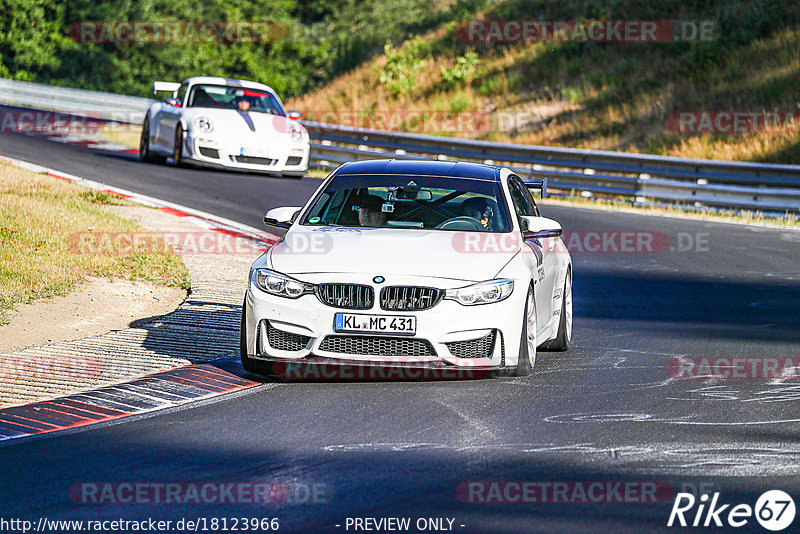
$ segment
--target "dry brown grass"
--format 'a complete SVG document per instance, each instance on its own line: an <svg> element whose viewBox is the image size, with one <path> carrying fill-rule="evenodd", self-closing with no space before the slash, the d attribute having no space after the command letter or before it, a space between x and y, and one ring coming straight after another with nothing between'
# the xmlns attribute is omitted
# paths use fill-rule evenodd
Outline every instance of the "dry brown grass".
<svg viewBox="0 0 800 534"><path fill-rule="evenodd" d="M92 276L146 281L170 286L189 287L188 272L179 256L166 249L152 250L145 248L122 254L110 249L88 254L74 245L76 236L91 233L144 232L135 222L107 212L104 205L125 203L115 197L102 192L92 190L49 176L21 169L6 163L0 163L0 325L9 318L7 311L16 303L26 303L39 299L66 294L87 277Z"/></svg>
<svg viewBox="0 0 800 534"><path fill-rule="evenodd" d="M434 51L425 61L415 89L411 95L395 97L379 82L379 73L386 60L384 56L377 57L319 89L288 101L288 106L302 111L311 119L329 111L362 113L415 111L487 113L492 117L491 129L478 131L467 128L449 135L515 143L629 151L682 157L800 163L800 127L776 133L706 134L681 134L668 130L667 118L671 112L689 110L775 110L800 112L800 27L788 28L724 53L724 60L696 73L682 73L682 58L670 54L669 49L653 46L610 47L564 61L553 61L550 55L559 53L559 46L548 43L529 43L480 49L480 72L469 86L444 88L440 69L452 67L460 51L452 50L442 28L425 36Z"/></svg>
<svg viewBox="0 0 800 534"><path fill-rule="evenodd" d="M105 140L129 147L134 148L138 148L141 134L141 127L133 125L119 125L117 126L107 126L98 130L98 135Z"/></svg>

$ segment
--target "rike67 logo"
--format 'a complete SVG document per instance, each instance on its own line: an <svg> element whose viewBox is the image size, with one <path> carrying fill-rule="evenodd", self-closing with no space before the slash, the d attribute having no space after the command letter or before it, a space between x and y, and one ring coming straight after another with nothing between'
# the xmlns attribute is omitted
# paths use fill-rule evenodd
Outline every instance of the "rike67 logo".
<svg viewBox="0 0 800 534"><path fill-rule="evenodd" d="M787 493L780 490L770 490L762 494L757 500L754 507L744 503L734 504L721 502L721 492L715 492L710 498L707 493L703 493L699 498L690 493L677 493L667 524L668 527L676 526L685 527L730 527L737 528L747 525L754 516L758 523L765 529L772 531L782 531L791 526L795 518L796 510L794 501Z"/></svg>

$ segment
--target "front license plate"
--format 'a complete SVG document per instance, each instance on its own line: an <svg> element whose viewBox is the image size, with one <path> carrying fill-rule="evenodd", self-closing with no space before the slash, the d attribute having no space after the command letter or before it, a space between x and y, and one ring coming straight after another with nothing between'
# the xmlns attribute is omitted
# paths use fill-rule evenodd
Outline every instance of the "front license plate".
<svg viewBox="0 0 800 534"><path fill-rule="evenodd" d="M239 155L243 156L258 157L262 157L269 158L271 154L269 150L260 149L252 147L241 147Z"/></svg>
<svg viewBox="0 0 800 534"><path fill-rule="evenodd" d="M416 317L412 316L391 316L375 315L340 313L336 313L334 319L334 329L336 332L361 333L386 333L412 335L416 334Z"/></svg>

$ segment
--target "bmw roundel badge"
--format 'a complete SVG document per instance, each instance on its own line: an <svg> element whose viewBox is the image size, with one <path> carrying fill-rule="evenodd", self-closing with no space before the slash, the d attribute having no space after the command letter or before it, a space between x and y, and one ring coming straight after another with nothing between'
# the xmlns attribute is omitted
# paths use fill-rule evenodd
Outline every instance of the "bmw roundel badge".
<svg viewBox="0 0 800 534"><path fill-rule="evenodd" d="M380 284L384 282L385 280L386 279L382 276L376 276L373 278L373 282L377 284Z"/></svg>

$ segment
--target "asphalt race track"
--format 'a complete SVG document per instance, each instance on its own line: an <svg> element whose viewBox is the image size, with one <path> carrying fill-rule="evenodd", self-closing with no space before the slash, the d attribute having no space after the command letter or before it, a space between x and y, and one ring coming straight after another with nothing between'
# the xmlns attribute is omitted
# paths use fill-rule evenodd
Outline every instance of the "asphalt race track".
<svg viewBox="0 0 800 534"><path fill-rule="evenodd" d="M686 490L721 493L720 502L754 505L761 492L776 488L800 496L800 383L791 379L674 379L676 358L800 358L800 231L794 231L545 205L544 214L559 220L585 250L628 231L654 237L655 251L615 252L611 243L595 252L574 250L574 346L568 353L540 353L531 377L449 382L272 382L211 400L88 428L11 441L0 447L0 516L36 519L153 519L278 517L281 532L355 532L348 518L450 518L453 532L625 532L689 530L666 527L675 493ZM320 182L142 164L133 156L99 152L22 135L0 134L0 153L258 226L267 208L302 204ZM75 485L87 482L278 483L288 492L277 504L83 504L74 498ZM597 482L652 482L666 491L656 502L582 502L575 496L543 503L485 503L463 490L470 481ZM753 517L740 531L764 531Z"/></svg>

